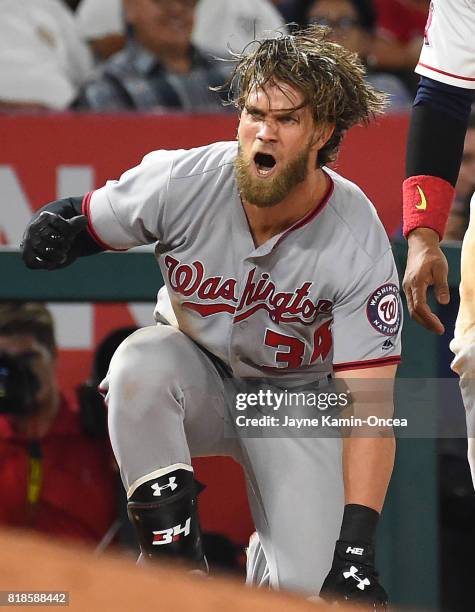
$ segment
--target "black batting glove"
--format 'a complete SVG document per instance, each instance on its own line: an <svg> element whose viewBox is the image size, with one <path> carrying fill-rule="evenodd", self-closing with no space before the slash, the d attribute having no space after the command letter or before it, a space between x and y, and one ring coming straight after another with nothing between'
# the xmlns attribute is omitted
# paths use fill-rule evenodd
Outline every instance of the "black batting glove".
<svg viewBox="0 0 475 612"><path fill-rule="evenodd" d="M374 548L373 544L379 518L379 512L367 506L359 504L345 504L339 539L336 543L332 565L320 591L320 596L329 603L349 602L366 610L387 610L388 602L388 597L378 578L374 563Z"/></svg>
<svg viewBox="0 0 475 612"><path fill-rule="evenodd" d="M365 610L375 610L382 611L387 610L388 598L386 591L379 582L378 576L374 564L374 552L372 546L339 540L336 543L332 567L324 582L319 596L329 603L347 602L359 605Z"/></svg>
<svg viewBox="0 0 475 612"><path fill-rule="evenodd" d="M51 212L43 211L30 222L26 229L21 246L23 260L28 268L53 270L67 266L75 260L78 254L73 247L76 237L86 228L88 221L86 215L78 215L66 220L61 215Z"/></svg>

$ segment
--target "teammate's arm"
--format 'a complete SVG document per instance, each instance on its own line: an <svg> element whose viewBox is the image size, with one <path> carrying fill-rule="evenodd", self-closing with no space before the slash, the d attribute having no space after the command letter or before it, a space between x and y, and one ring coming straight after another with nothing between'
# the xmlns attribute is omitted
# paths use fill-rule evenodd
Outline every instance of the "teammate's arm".
<svg viewBox="0 0 475 612"><path fill-rule="evenodd" d="M87 230L88 220L86 216L82 214L83 197L71 197L49 203L36 212L26 228L21 247L23 260L28 267L34 269L46 269L51 270L67 266L78 257L97 253L105 249L92 236Z"/></svg>
<svg viewBox="0 0 475 612"><path fill-rule="evenodd" d="M383 426L379 428L367 428L355 427L354 431L345 432L343 439L343 464L345 495L345 507L339 539L336 544L332 566L321 590L321 597L331 602L341 599L370 603L379 609L385 609L388 600L384 589L380 584L375 570L374 541L376 530L394 465L395 443L392 427ZM396 371L395 364L380 367L342 371L335 375L339 378L343 378L352 395L353 401L352 408L354 416L363 420L370 416L376 416L387 419L393 415L393 381ZM347 579L352 572L357 572L358 578L352 581ZM359 590L357 584L364 584L365 589Z"/></svg>
<svg viewBox="0 0 475 612"><path fill-rule="evenodd" d="M433 286L436 299L443 305L449 302L449 289L447 283L448 268L446 259L439 246L439 242L443 235L452 202L461 161L469 114L474 95L472 90L443 83L422 76L413 107L407 144L406 167L406 179L403 185L403 206L404 234L408 240L408 260L403 284L411 317L428 329L440 334L445 331L440 319L428 308L426 295L428 286Z"/></svg>

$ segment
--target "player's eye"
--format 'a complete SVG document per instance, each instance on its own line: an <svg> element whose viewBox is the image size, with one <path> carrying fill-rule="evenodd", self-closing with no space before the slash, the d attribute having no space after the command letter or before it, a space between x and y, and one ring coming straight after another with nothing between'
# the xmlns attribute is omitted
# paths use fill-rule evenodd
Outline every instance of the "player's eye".
<svg viewBox="0 0 475 612"><path fill-rule="evenodd" d="M253 121L258 121L262 120L262 116L260 113L253 111L248 111L248 113L250 117Z"/></svg>

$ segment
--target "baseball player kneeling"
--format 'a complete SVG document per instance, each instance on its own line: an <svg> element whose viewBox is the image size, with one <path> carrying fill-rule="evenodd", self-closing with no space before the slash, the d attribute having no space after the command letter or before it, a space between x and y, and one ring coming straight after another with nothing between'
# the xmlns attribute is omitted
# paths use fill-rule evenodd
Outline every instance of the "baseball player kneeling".
<svg viewBox="0 0 475 612"><path fill-rule="evenodd" d="M154 243L177 325L159 324L138 330L117 349L102 387L107 392L110 437L128 495L130 515L145 557L180 557L200 566L203 556L191 456L230 455L243 465L247 478L250 503L257 532L256 566L249 562L249 579L267 576L271 587L297 590L332 601L349 600L384 609L388 599L375 570L374 537L394 462L394 440L390 426L373 433L353 427L341 433L337 421L324 428L319 408L313 408L312 429L300 435L296 424L302 407L290 402L290 411L284 415L281 409L292 389L327 393L338 376L353 395L352 415L392 412L392 384L400 354L401 310L397 275L388 238L370 202L358 187L325 166L335 159L345 130L383 111L384 97L365 81L363 67L352 53L327 40L327 29L316 26L293 35L260 41L239 60L230 85L230 95L240 114L237 142L220 142L190 150L155 151L146 156L140 165L84 197L61 200L46 205L31 221L24 236L23 259L30 268L56 269L69 264L80 256ZM277 402L275 406L260 405L253 434L243 434L236 408L237 395L261 388L260 382Z"/></svg>

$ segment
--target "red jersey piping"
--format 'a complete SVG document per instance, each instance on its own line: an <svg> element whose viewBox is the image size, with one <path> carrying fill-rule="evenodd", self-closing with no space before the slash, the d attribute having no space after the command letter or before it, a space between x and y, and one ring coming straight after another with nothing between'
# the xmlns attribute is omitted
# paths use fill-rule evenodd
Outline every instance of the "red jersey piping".
<svg viewBox="0 0 475 612"><path fill-rule="evenodd" d="M274 248L285 238L292 232L302 227L308 223L314 218L321 212L328 202L334 190L334 182L330 175L328 175L323 169L323 171L329 182L327 189L324 195L317 205L302 218L284 232L280 237L275 244L273 248Z"/></svg>
<svg viewBox="0 0 475 612"><path fill-rule="evenodd" d="M387 365L399 364L401 361L401 355L395 356L389 356L389 357L373 359L364 361L350 362L344 363L334 364L334 371L337 372L347 370L361 369L377 367L381 367Z"/></svg>
<svg viewBox="0 0 475 612"><path fill-rule="evenodd" d="M451 77L457 79L468 81L475 82L475 78L458 75L445 71L438 69L423 63L419 62L417 66L420 66L428 69L443 75Z"/></svg>
<svg viewBox="0 0 475 612"><path fill-rule="evenodd" d="M90 204L93 191L92 191L85 194L82 203L82 212L88 219L87 231L96 243L102 248L106 250L118 251L120 252L128 250L126 249L118 249L111 246L106 243L98 236L93 227L91 222L90 211Z"/></svg>

